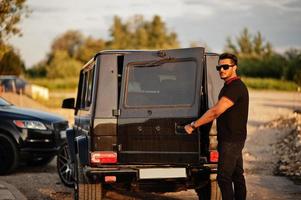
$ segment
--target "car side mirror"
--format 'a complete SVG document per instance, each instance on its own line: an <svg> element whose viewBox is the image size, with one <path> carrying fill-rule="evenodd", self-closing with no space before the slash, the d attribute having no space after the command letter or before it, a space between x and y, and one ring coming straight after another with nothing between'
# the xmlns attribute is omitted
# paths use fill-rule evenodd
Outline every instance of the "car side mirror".
<svg viewBox="0 0 301 200"><path fill-rule="evenodd" d="M75 98L66 98L68 99L64 99L62 103L62 108L71 109L75 109Z"/></svg>

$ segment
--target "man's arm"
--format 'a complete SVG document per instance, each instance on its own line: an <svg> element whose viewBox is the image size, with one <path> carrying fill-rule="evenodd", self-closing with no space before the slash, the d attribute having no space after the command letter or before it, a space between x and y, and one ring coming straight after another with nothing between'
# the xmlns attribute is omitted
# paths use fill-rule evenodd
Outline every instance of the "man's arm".
<svg viewBox="0 0 301 200"><path fill-rule="evenodd" d="M226 97L223 96L214 106L207 111L198 119L194 122L194 127L190 124L186 125L185 128L186 132L189 134L191 134L195 128L199 127L212 121L217 118L229 108L235 104L232 101Z"/></svg>

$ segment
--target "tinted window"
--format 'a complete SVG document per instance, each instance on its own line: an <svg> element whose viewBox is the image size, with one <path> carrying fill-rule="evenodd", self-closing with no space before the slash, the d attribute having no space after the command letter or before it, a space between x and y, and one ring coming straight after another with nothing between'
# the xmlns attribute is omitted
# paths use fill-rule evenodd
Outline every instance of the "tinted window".
<svg viewBox="0 0 301 200"><path fill-rule="evenodd" d="M128 106L138 107L141 106L170 106L189 105L193 104L195 94L196 66L196 62L192 60L180 61L179 60L176 62L169 62L154 66L130 65L127 70L127 84L125 100L125 105Z"/></svg>
<svg viewBox="0 0 301 200"><path fill-rule="evenodd" d="M93 81L94 72L94 68L91 69L86 71L82 71L83 74L81 75L83 76L81 82L82 80L81 87L81 96L80 107L86 109L87 109L90 107L92 100Z"/></svg>

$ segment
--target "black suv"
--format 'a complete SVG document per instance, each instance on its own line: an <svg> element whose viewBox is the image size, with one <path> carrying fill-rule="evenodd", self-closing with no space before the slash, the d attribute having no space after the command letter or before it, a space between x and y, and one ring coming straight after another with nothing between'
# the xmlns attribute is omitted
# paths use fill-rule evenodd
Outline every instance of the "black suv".
<svg viewBox="0 0 301 200"><path fill-rule="evenodd" d="M26 162L35 165L44 165L50 162L56 154L60 148L66 141L66 130L68 127L68 121L61 117L56 115L35 110L22 108L12 105L0 97L0 174L6 174L12 172L17 167L20 162Z"/></svg>
<svg viewBox="0 0 301 200"><path fill-rule="evenodd" d="M156 191L161 192L188 189L195 189L200 199L220 199L220 194L216 182L216 172L218 155L216 149L216 135L210 133L212 123L198 129L195 134L190 135L186 134L183 126L197 119L217 101L217 97L223 83L215 69L218 61L218 54L204 53L204 48L189 48L183 49L152 51L103 51L95 55L81 70L79 81L77 99L71 98L63 100L63 108L75 108L75 123L73 129L67 130L67 138L69 150L71 154L71 167L74 171L75 189L75 199L86 200L101 200L104 192L103 187L116 185L137 190Z"/></svg>

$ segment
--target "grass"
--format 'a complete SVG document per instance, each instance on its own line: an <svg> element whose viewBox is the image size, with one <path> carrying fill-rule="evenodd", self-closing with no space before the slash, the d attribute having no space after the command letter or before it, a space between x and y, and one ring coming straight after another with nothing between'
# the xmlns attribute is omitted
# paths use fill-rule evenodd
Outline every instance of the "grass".
<svg viewBox="0 0 301 200"><path fill-rule="evenodd" d="M77 91L71 92L66 93L65 91L57 91L55 92L50 92L49 97L49 99L47 100L40 98L36 99L36 101L37 101L43 105L49 108L61 108L62 102L65 98L70 98L75 97Z"/></svg>
<svg viewBox="0 0 301 200"><path fill-rule="evenodd" d="M73 97L75 97L78 83L78 78L76 77L70 77L72 78L60 79L51 79L45 78L31 79L27 79L29 83L37 85L48 88L49 90L49 99L47 100L40 98L36 99L36 101L49 108L60 108L62 104L63 99Z"/></svg>
<svg viewBox="0 0 301 200"><path fill-rule="evenodd" d="M266 78L256 78L242 77L243 80L249 88L253 89L270 90L292 91L297 91L298 89L298 85L292 81L288 81L276 79ZM77 88L78 82L78 78L76 77L70 77L72 78L60 79L50 79L44 78L34 79L30 79L28 80L30 83L39 85L48 88L51 92L64 91L75 91Z"/></svg>
<svg viewBox="0 0 301 200"><path fill-rule="evenodd" d="M37 101L42 104L50 108L57 108L61 107L62 101L63 99L71 97L75 97L78 83L78 78L54 79L39 78L41 79L31 79L27 80L31 83L45 87L49 88L49 96L50 96L49 100L38 99ZM244 81L248 88L258 90L268 90L289 91L298 91L298 86L295 82L274 79L266 78L256 78L242 77L243 82ZM299 88L300 91L300 85Z"/></svg>
<svg viewBox="0 0 301 200"><path fill-rule="evenodd" d="M28 79L28 81L32 84L34 84L48 88L51 91L73 91L77 89L78 81L78 77L69 77L71 78L59 79L50 79L44 78L32 79Z"/></svg>
<svg viewBox="0 0 301 200"><path fill-rule="evenodd" d="M266 78L256 78L242 77L242 79L247 86L248 88L260 90L269 90L288 91L298 91L298 87L300 91L300 86L299 86L295 83L291 81L280 80L276 79Z"/></svg>

